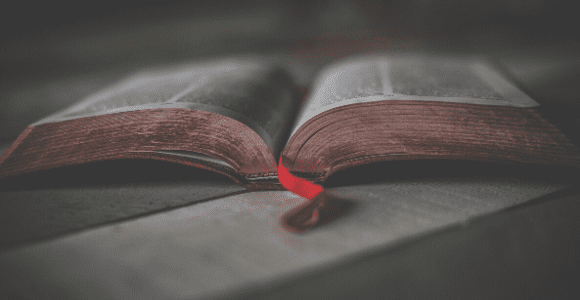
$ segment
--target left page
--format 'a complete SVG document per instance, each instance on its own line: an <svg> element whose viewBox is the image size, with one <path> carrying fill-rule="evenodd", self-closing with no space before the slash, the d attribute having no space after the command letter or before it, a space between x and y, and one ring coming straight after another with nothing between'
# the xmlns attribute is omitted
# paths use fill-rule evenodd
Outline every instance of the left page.
<svg viewBox="0 0 580 300"><path fill-rule="evenodd" d="M260 135L275 155L279 153L288 132L288 128L292 122L297 105L298 92L292 78L281 67L256 57L246 57L242 58L226 58L212 61L194 62L167 67L146 69L132 75L107 89L97 93L66 109L32 124L33 126L49 123L122 112L166 108L185 108L210 112L226 116L245 124Z"/></svg>
<svg viewBox="0 0 580 300"><path fill-rule="evenodd" d="M292 76L280 65L259 57L235 57L144 69L108 88L87 97L74 105L28 126L0 159L0 178L36 171L99 161L121 159L158 159L192 166L214 171L228 176L243 186L259 188L275 188L276 180L277 157L286 140L299 103L297 87Z"/></svg>

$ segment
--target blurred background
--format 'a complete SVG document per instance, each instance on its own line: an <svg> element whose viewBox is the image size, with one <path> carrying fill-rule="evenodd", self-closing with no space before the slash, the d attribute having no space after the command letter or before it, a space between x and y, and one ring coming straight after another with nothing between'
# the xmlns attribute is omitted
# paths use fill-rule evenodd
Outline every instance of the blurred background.
<svg viewBox="0 0 580 300"><path fill-rule="evenodd" d="M517 0L462 1L458 0L441 1L423 0L395 1L289 1L285 0L265 1L256 0L248 1L217 0L207 1L135 1L131 0L69 1L17 1L5 6L0 13L0 141L11 141L29 124L76 101L118 79L138 67L208 57L216 57L237 53L285 53L292 60L311 65L316 65L349 54L371 50L390 52L420 50L485 54L502 61L517 79L533 90L535 98L559 99L557 104L566 109L577 109L579 70L580 23L573 1Z"/></svg>

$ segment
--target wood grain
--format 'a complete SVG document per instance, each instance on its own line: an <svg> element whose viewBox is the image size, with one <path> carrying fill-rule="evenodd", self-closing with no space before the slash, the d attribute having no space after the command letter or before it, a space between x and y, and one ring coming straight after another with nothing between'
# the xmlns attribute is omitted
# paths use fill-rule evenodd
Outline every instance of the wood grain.
<svg viewBox="0 0 580 300"><path fill-rule="evenodd" d="M266 290L277 283L335 266L378 249L385 249L457 224L468 224L472 218L494 212L550 193L571 185L571 182L499 177L419 177L384 181L327 189L333 196L334 207L330 211L330 221L316 228L299 235L287 232L280 226L280 217L287 211L300 204L304 200L288 192L270 191L248 193L201 203L72 235L54 241L5 252L0 255L1 289L4 293L14 293L35 298L46 294L64 299L73 298L95 299L107 296L115 298L174 299L243 295L247 291ZM25 286L17 283L25 279L29 283ZM37 290L28 288L29 285L37 286ZM65 291L64 286L75 287Z"/></svg>

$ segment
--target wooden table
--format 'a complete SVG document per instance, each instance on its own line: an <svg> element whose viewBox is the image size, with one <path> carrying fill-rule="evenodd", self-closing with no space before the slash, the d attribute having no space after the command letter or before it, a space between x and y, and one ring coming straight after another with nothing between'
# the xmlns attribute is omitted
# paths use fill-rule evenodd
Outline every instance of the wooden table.
<svg viewBox="0 0 580 300"><path fill-rule="evenodd" d="M531 284L525 277L538 284L555 281L554 277L538 273L538 269L563 276L579 261L574 252L580 249L577 238L580 189L575 186L576 179L541 168L520 168L465 162L422 161L386 163L339 174L329 183L333 206L322 216L326 223L302 234L289 233L280 224L281 215L305 200L288 192L243 192L226 181L193 179L179 182L135 186L131 183L105 183L98 186L56 187L3 192L3 218L22 225L27 215L45 220L30 220L36 228L51 227L49 212L60 212L60 227L52 230L68 233L51 239L5 250L0 254L1 290L33 298L86 299L118 298L157 299L237 298L241 296L296 299L315 294L325 299L350 299L360 292L366 296L397 295L405 297L424 297L432 294L473 296L520 291L505 283L518 278L525 287ZM128 220L106 214L136 211L145 203L173 206L167 209L149 208L153 213L132 215ZM4 222L3 238L19 233L19 229ZM210 190L217 194L239 193L202 202ZM452 290L456 281L465 285L458 290ZM25 228L20 232L28 235L38 233ZM70 232L75 226L86 227L89 222L89 228ZM368 172L375 173L372 177L361 175Z"/></svg>

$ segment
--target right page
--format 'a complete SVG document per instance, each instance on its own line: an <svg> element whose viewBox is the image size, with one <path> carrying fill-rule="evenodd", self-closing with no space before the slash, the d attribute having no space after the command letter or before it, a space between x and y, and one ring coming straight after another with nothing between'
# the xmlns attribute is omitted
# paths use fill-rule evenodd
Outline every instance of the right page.
<svg viewBox="0 0 580 300"><path fill-rule="evenodd" d="M438 158L542 163L549 164L559 164L578 160L578 151L557 129L542 118L535 109L540 105L519 89L482 57L442 56L422 54L384 56L376 55L346 59L333 63L321 71L301 109L294 124L291 137L283 154L288 163L290 172L323 181L330 173L354 165L389 160Z"/></svg>
<svg viewBox="0 0 580 300"><path fill-rule="evenodd" d="M296 132L300 126L313 117L325 111L341 106L357 103L388 100L403 100L436 101L520 107L532 107L540 105L507 80L482 57L445 57L423 54L407 54L409 55L371 56L346 59L332 64L322 71L315 82L312 92L303 105L292 133Z"/></svg>

